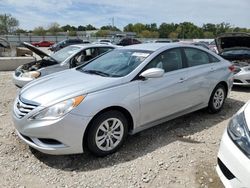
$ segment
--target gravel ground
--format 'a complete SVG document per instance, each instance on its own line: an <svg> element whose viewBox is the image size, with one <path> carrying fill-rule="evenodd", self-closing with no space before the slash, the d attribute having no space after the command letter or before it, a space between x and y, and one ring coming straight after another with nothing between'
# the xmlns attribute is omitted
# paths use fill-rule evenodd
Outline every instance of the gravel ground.
<svg viewBox="0 0 250 188"><path fill-rule="evenodd" d="M0 175L1 179L0 183L0 187L105 187L162 187L175 188L190 187L219 188L223 187L215 171L217 153L222 134L230 118L250 97L250 88L234 88L226 102L223 110L218 114L213 115L209 114L204 110L199 111L165 123L132 136L129 136L123 147L116 153L104 158L98 158L87 153L79 155L58 156L54 156L43 154L30 148L19 139L15 133L11 117L11 109L13 101L18 89L13 84L11 78L12 72L0 72Z"/></svg>

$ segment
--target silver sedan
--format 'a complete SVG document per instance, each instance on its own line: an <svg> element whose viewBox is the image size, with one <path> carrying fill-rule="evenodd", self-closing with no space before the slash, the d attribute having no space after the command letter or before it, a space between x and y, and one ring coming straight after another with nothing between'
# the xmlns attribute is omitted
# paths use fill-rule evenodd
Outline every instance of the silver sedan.
<svg viewBox="0 0 250 188"><path fill-rule="evenodd" d="M133 134L158 124L202 108L207 108L210 113L216 113L222 109L224 101L232 87L232 64L210 51L199 47L178 44L148 43L116 49L93 60L87 64L73 69L49 75L30 83L23 88L15 99L13 110L13 120L19 137L30 146L42 152L50 154L65 154L82 153L85 146L95 155L102 156L115 152L123 143L128 133Z"/></svg>

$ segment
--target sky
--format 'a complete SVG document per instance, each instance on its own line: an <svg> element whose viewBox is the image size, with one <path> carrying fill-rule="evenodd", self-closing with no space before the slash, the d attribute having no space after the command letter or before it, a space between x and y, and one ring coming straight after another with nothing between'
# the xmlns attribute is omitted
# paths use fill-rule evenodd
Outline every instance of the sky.
<svg viewBox="0 0 250 188"><path fill-rule="evenodd" d="M229 23L234 27L243 27L250 28L250 0L95 0L97 1L91 0L0 0L0 14L8 13L18 19L20 23L19 28L31 30L39 26L46 28L52 23L57 22L62 26L67 24L75 26L91 24L96 27L100 27L106 25L112 25L112 18L114 18L114 25L121 29L129 23L142 23L144 24L157 23L158 27L162 23L180 23L186 21L191 22L199 26L205 23L212 23L216 24L224 22Z"/></svg>

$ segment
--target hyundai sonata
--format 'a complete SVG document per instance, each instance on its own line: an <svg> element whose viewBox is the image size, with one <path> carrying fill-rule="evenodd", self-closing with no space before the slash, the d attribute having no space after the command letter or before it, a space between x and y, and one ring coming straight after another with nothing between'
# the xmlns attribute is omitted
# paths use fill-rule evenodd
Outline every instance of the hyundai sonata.
<svg viewBox="0 0 250 188"><path fill-rule="evenodd" d="M82 66L47 76L30 83L21 90L14 103L13 118L17 133L21 139L32 147L45 153L54 154L61 154L82 153L85 146L94 154L101 156L115 152L123 143L128 133L133 134L155 125L202 108L208 108L209 112L214 113L220 111L232 85L232 76L233 66L227 61L210 51L203 48L181 44L147 43L118 48L97 58Z"/></svg>

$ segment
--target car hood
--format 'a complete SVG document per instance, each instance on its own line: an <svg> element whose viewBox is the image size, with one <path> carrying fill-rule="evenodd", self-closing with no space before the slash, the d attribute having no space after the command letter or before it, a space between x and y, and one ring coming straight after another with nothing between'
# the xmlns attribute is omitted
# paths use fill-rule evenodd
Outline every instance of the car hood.
<svg viewBox="0 0 250 188"><path fill-rule="evenodd" d="M215 40L216 45L219 53L221 53L228 50L232 49L243 48L250 48L250 35L246 33L226 33L217 37Z"/></svg>
<svg viewBox="0 0 250 188"><path fill-rule="evenodd" d="M48 57L53 58L51 59L55 59L48 54L39 49L32 45L26 42L23 42L23 45L30 50L42 58L42 59L47 56Z"/></svg>
<svg viewBox="0 0 250 188"><path fill-rule="evenodd" d="M41 78L26 85L20 92L20 96L21 100L28 101L32 101L33 103L37 103L43 106L45 106L68 99L69 98L90 93L104 89L116 86L121 84L121 78L117 78L103 77L98 75L88 74L78 71L74 69L63 71L50 75Z"/></svg>

